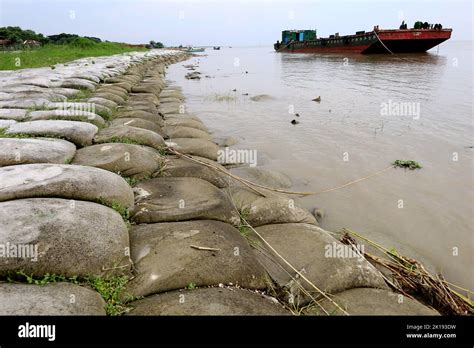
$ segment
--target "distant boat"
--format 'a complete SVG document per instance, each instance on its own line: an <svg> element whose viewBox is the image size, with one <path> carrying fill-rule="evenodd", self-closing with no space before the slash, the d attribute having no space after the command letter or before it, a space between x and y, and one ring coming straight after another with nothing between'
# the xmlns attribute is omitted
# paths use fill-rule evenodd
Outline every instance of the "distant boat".
<svg viewBox="0 0 474 348"><path fill-rule="evenodd" d="M451 36L452 29L443 29L441 24L430 25L426 21L425 23L417 22L413 29L409 29L403 22L399 29L380 29L376 25L372 32L359 31L354 35L339 36L339 32L326 38L316 38L316 30L286 30L282 32L282 42L277 41L274 45L274 49L278 52L311 53L359 53L364 54L387 53L410 53L425 52L430 49L449 39Z"/></svg>
<svg viewBox="0 0 474 348"><path fill-rule="evenodd" d="M220 46L214 46L213 49L216 50L220 50Z"/></svg>
<svg viewBox="0 0 474 348"><path fill-rule="evenodd" d="M186 51L186 52L191 53L200 52L204 52L205 50L205 48L201 48L189 47Z"/></svg>

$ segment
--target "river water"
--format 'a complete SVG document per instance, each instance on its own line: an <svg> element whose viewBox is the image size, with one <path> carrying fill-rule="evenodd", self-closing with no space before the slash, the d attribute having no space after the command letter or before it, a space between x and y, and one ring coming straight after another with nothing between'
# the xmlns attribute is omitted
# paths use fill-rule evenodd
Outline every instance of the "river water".
<svg viewBox="0 0 474 348"><path fill-rule="evenodd" d="M199 116L216 136L232 136L240 140L236 148L258 150L258 166L280 171L293 179L295 190L318 191L337 186L384 168L397 159L414 159L424 167L420 170L391 169L380 175L336 191L303 198L301 202L308 210L318 206L326 212L321 224L323 228L336 231L345 227L420 260L442 272L449 281L473 289L474 204L473 185L473 42L445 42L427 54L405 55L341 55L274 53L271 47L222 47L220 51L207 49L204 55L170 67L167 77L183 88L187 110ZM198 70L204 77L200 80L185 80L186 64L199 64ZM264 94L257 102L250 98ZM296 126L289 123L294 119L300 121ZM321 103L311 101L320 95Z"/></svg>

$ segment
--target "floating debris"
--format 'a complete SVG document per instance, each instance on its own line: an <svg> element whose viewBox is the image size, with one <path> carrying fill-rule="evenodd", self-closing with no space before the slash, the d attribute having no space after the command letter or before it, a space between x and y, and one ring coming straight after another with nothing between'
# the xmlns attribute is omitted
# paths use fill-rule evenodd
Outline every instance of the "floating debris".
<svg viewBox="0 0 474 348"><path fill-rule="evenodd" d="M202 78L200 76L200 72L194 71L196 72L189 73L185 75L185 78L188 79L198 79Z"/></svg>
<svg viewBox="0 0 474 348"><path fill-rule="evenodd" d="M256 95L256 96L249 98L253 101L259 101L270 100L274 98L269 95L263 94L259 95Z"/></svg>
<svg viewBox="0 0 474 348"><path fill-rule="evenodd" d="M407 168L411 170L420 169L423 167L417 162L412 160L397 160L392 163L394 167Z"/></svg>
<svg viewBox="0 0 474 348"><path fill-rule="evenodd" d="M391 279L385 277L386 281L397 291L406 296L414 298L428 306L432 307L443 315L472 315L474 312L474 302L469 298L460 292L464 292L472 294L472 292L468 290L451 283L447 282L441 274L431 275L420 262L414 259L401 255L394 249L390 250L370 240L351 230L344 228L343 230L344 234L341 239L342 243L356 247L358 238L368 243L379 251L383 253L383 258L363 251L363 256L374 265L385 268L389 273Z"/></svg>

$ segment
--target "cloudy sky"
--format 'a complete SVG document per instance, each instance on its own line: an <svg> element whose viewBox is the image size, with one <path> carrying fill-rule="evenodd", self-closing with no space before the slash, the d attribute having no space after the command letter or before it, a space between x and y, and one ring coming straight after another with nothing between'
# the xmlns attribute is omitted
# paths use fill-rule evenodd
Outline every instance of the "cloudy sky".
<svg viewBox="0 0 474 348"><path fill-rule="evenodd" d="M325 36L338 32L342 35L353 33L359 30L370 30L376 23L382 28L397 28L404 18L411 26L417 19L454 28L452 40L473 40L473 0L294 0L173 0L0 0L0 26L19 26L49 35L63 32L98 37L107 40L134 43L145 43L151 40L161 41L167 45L270 45L279 38L282 29L318 29L318 35Z"/></svg>

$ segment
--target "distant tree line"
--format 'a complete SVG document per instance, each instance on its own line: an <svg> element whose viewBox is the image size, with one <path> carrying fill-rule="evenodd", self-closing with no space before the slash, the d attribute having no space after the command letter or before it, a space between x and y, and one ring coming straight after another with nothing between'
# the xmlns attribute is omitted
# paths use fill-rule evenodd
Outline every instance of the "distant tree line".
<svg viewBox="0 0 474 348"><path fill-rule="evenodd" d="M82 37L80 36L75 34L71 34L61 33L62 34L52 35L48 36L48 43L57 44L70 44L78 41L76 40L79 39L84 39L92 41L96 43L99 43L103 41L99 38L95 37L84 36Z"/></svg>
<svg viewBox="0 0 474 348"><path fill-rule="evenodd" d="M42 44L56 44L60 45L69 44L85 44L90 43L90 44L103 42L100 38L94 37L84 36L82 37L76 34L69 34L63 33L55 35L45 36L43 34L34 32L33 30L24 30L19 27L8 26L10 27L0 27L0 39L5 40L9 40L13 45L22 43L27 40L33 40L38 42Z"/></svg>
<svg viewBox="0 0 474 348"><path fill-rule="evenodd" d="M156 42L152 40L152 42L151 40L148 46L151 48L164 48L164 47L163 43L159 42Z"/></svg>
<svg viewBox="0 0 474 348"><path fill-rule="evenodd" d="M110 41L102 41L100 38L87 36L82 36L75 34L70 34L64 33L46 36L40 33L37 33L32 30L24 30L17 26L9 26L7 27L0 27L0 48L9 49L21 49L24 47L38 47L46 44L61 45L68 45L83 48L89 48L94 46L103 42L107 43ZM160 42L151 41L146 47L148 48L162 48L165 46ZM135 46L145 47L145 45L126 45L130 47Z"/></svg>
<svg viewBox="0 0 474 348"><path fill-rule="evenodd" d="M0 27L0 39L8 40L15 44L21 43L26 40L34 40L39 42L43 44L47 42L49 39L41 34L38 34L31 30L24 30L19 27L14 27L10 26L8 27Z"/></svg>

